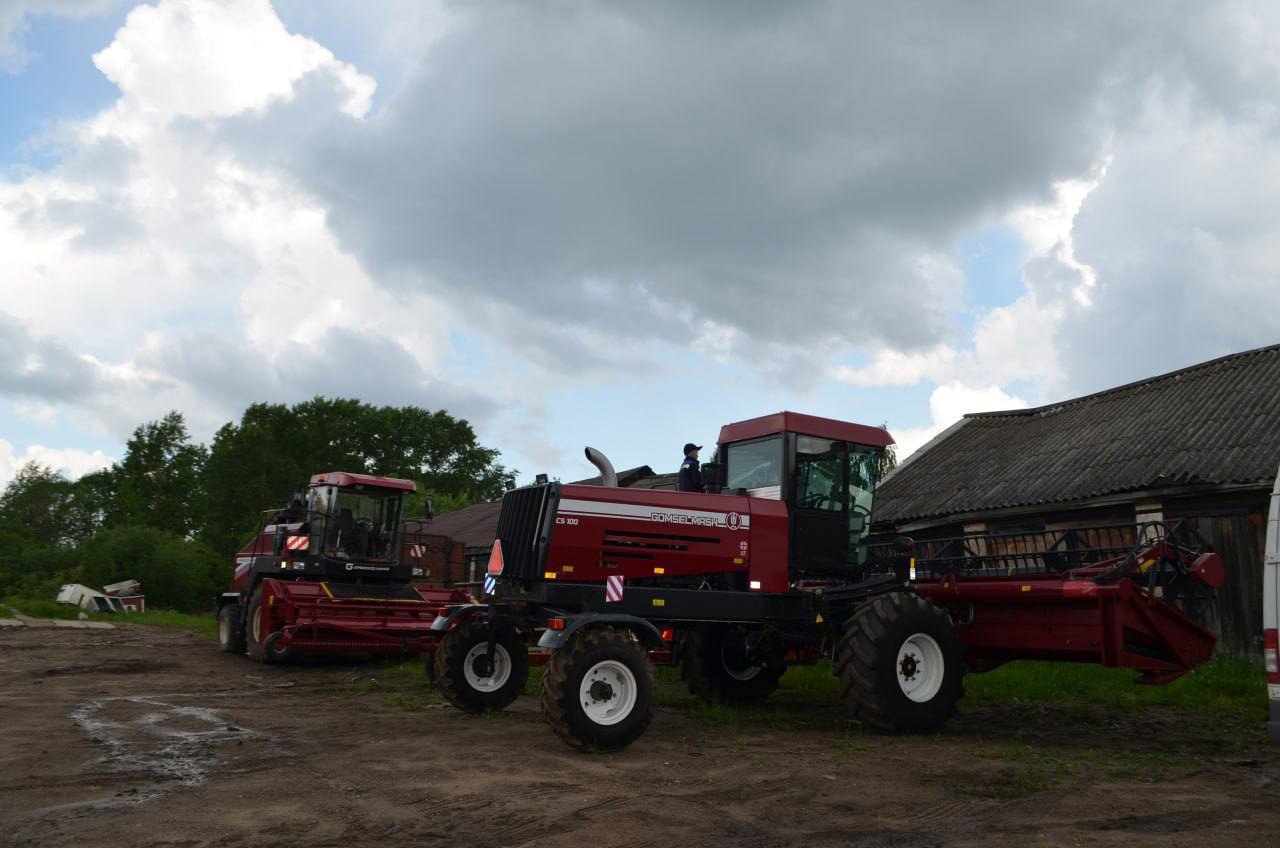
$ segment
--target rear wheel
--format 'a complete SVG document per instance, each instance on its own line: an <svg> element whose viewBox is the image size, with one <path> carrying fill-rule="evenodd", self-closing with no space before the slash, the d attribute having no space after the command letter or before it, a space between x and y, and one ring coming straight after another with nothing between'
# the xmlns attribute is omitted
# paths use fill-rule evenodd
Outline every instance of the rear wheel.
<svg viewBox="0 0 1280 848"><path fill-rule="evenodd" d="M838 648L837 667L843 699L856 718L880 730L892 732L931 733L939 731L955 712L963 691L964 668L960 641L946 612L916 595L904 591L879 596L855 612L846 625Z"/></svg>
<svg viewBox="0 0 1280 848"><path fill-rule="evenodd" d="M243 622L241 621L239 604L225 604L219 609L217 619L217 628L219 647L224 652L234 654L243 654L245 650L245 635Z"/></svg>
<svg viewBox="0 0 1280 848"><path fill-rule="evenodd" d="M616 751L624 748L643 734L654 716L655 686L653 668L644 649L627 631L604 627L595 627L575 634L559 649L553 653L543 675L541 690L541 702L544 715L555 733L571 746L598 751Z"/></svg>
<svg viewBox="0 0 1280 848"><path fill-rule="evenodd" d="M491 627L483 619L474 619L460 625L446 634L431 659L436 685L451 704L465 712L478 713L503 709L515 701L523 690L528 677L528 658L526 646L512 630L502 629L496 634L493 656L490 662L488 647Z"/></svg>
<svg viewBox="0 0 1280 848"><path fill-rule="evenodd" d="M768 664L750 640L748 632L740 628L716 628L684 633L681 657L681 672L692 694L704 700L743 704L762 702L777 688L786 666Z"/></svg>

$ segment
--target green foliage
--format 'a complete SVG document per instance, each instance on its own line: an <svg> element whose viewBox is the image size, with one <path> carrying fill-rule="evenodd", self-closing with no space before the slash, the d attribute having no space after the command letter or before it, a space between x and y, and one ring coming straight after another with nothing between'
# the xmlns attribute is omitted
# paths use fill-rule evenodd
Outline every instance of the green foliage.
<svg viewBox="0 0 1280 848"><path fill-rule="evenodd" d="M229 423L219 430L210 449L192 442L182 414L175 412L136 428L118 465L71 482L44 465L28 464L0 494L0 593L29 598L52 598L62 583L79 582L95 587L125 579L139 579L150 605L181 610L204 609L227 581L230 557L256 531L262 511L283 506L293 489L318 472L338 470L407 478L416 481L420 490L406 501L405 518L422 517L429 499L438 513L500 496L508 471L499 464L497 451L479 445L471 425L446 413L413 407L378 407L354 400L318 398L292 406L257 404L246 410L239 423Z"/></svg>
<svg viewBox="0 0 1280 848"><path fill-rule="evenodd" d="M200 523L201 476L208 452L202 445L192 445L182 414L170 411L162 420L144 424L137 428L126 446L125 456L114 470L114 495L106 509L107 526L147 526L182 537L191 536Z"/></svg>
<svg viewBox="0 0 1280 848"><path fill-rule="evenodd" d="M0 496L0 530L51 545L69 541L68 516L74 485L48 467L32 462L22 467Z"/></svg>
<svg viewBox="0 0 1280 848"><path fill-rule="evenodd" d="M427 497L432 499L438 512L502 496L502 482L510 473L497 462L498 452L479 445L471 425L442 411L430 411L416 407L379 407L353 400L317 398L291 407L278 404L255 404L245 411L239 423L224 425L214 437L204 474L205 499L201 538L223 555L232 555L257 528L262 511L282 506L294 488L315 473L337 470L406 478L417 482L420 492L407 503L406 517L422 516Z"/></svg>
<svg viewBox="0 0 1280 848"><path fill-rule="evenodd" d="M158 607L182 610L205 609L226 578L224 560L203 543L179 538L151 527L127 526L105 530L88 540L82 547L78 582L95 587L127 579L136 579L142 583L148 603Z"/></svg>

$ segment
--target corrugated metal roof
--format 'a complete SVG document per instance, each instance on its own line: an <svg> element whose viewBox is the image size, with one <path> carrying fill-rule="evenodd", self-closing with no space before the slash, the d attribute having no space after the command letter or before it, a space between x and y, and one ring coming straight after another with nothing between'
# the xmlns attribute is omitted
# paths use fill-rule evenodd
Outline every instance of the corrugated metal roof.
<svg viewBox="0 0 1280 848"><path fill-rule="evenodd" d="M1189 485L1269 483L1280 461L1280 345L1235 354L1160 376L1072 400L1028 410L972 414L884 481L876 495L875 521L893 523L1020 506L1065 503L1120 493Z"/></svg>
<svg viewBox="0 0 1280 848"><path fill-rule="evenodd" d="M476 504L449 512L443 513L434 518L427 528L428 532L445 536L463 544L464 548L490 548L495 538L498 518L501 507L501 501Z"/></svg>

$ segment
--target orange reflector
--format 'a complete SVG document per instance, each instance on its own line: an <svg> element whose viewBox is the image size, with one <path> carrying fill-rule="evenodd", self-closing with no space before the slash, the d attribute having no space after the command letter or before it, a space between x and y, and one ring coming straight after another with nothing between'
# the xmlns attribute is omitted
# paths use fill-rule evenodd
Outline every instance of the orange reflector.
<svg viewBox="0 0 1280 848"><path fill-rule="evenodd" d="M553 571L549 571L544 573L544 579L549 580L555 580L557 577L557 573Z"/></svg>
<svg viewBox="0 0 1280 848"><path fill-rule="evenodd" d="M504 563L501 543L500 539L494 541L487 567L488 574L493 575L498 575L502 574L504 567Z"/></svg>
<svg viewBox="0 0 1280 848"><path fill-rule="evenodd" d="M565 618L552 618L548 620L548 629L555 631L561 631L565 629L567 623Z"/></svg>
<svg viewBox="0 0 1280 848"><path fill-rule="evenodd" d="M661 632L661 639L666 642L672 641L674 637L674 630L671 628L664 628Z"/></svg>

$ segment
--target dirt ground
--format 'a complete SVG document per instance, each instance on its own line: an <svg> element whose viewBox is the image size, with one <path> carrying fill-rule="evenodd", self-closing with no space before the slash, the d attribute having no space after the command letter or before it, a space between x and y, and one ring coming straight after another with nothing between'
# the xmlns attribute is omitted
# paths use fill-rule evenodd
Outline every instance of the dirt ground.
<svg viewBox="0 0 1280 848"><path fill-rule="evenodd" d="M1258 740L1188 731L1180 717L1156 709L1102 722L1046 707L966 710L939 738L888 738L830 726L799 727L783 702L776 727L708 722L692 711L664 706L645 737L621 755L584 755L568 749L544 726L531 696L495 718L464 717L425 692L406 709L378 689L386 665L346 662L272 668L218 653L213 643L182 631L127 624L110 630L0 629L0 846L388 846L833 846L1094 845L1231 846L1280 844L1280 750Z"/></svg>

